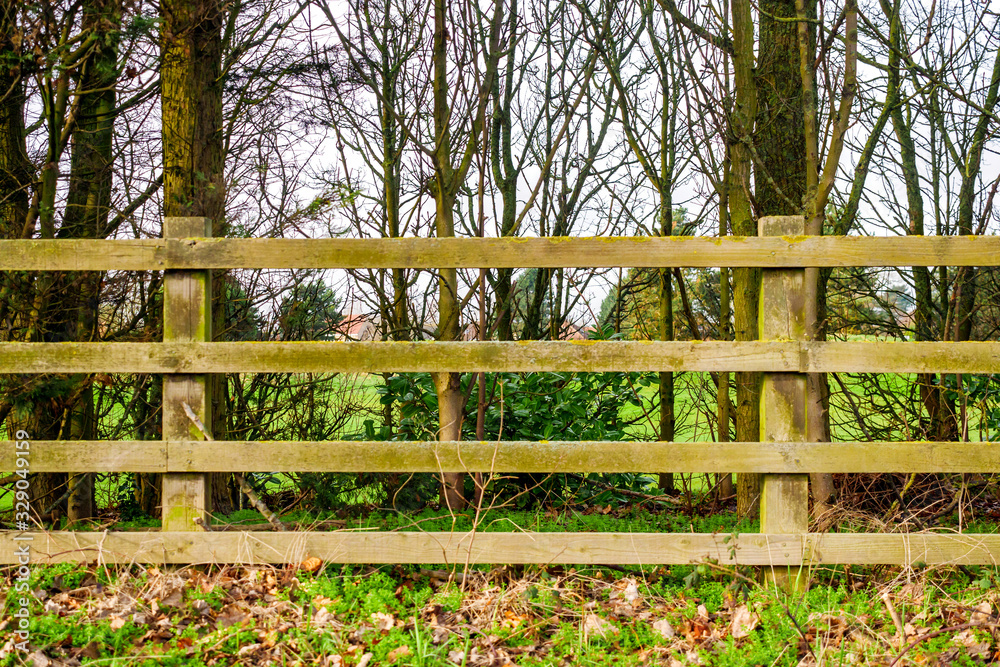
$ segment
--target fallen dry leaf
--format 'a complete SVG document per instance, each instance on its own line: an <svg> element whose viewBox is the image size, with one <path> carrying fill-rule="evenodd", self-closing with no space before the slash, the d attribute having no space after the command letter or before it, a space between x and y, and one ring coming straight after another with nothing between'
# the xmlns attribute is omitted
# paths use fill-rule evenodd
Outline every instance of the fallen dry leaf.
<svg viewBox="0 0 1000 667"><path fill-rule="evenodd" d="M710 623L707 617L699 614L696 618L685 621L683 631L686 638L689 642L696 643L700 642L703 637L710 634L711 630Z"/></svg>
<svg viewBox="0 0 1000 667"><path fill-rule="evenodd" d="M923 599L924 591L924 586L922 582L910 582L900 587L895 593L895 597L899 600L907 603L914 604L918 603Z"/></svg>
<svg viewBox="0 0 1000 667"><path fill-rule="evenodd" d="M594 614L588 614L584 617L583 628L585 635L589 637L593 635L598 637L605 638L610 635L617 635L619 631L614 625Z"/></svg>
<svg viewBox="0 0 1000 667"><path fill-rule="evenodd" d="M118 617L116 616L111 619L110 624L110 628L113 630L118 630L125 626L126 622L124 618Z"/></svg>
<svg viewBox="0 0 1000 667"><path fill-rule="evenodd" d="M970 622L977 623L988 623L993 620L992 615L993 613L992 606L989 601L983 601L975 608L970 617Z"/></svg>
<svg viewBox="0 0 1000 667"><path fill-rule="evenodd" d="M730 626L730 633L733 638L738 639L746 637L755 629L759 622L759 617L750 611L746 605L742 605L734 609Z"/></svg>
<svg viewBox="0 0 1000 667"><path fill-rule="evenodd" d="M671 639L676 636L676 632L672 625L665 618L652 623L652 629L665 639Z"/></svg>
<svg viewBox="0 0 1000 667"><path fill-rule="evenodd" d="M411 651L408 645L403 645L389 652L389 653L386 657L387 662L391 663L394 662L400 658L405 657L411 655Z"/></svg>
<svg viewBox="0 0 1000 667"><path fill-rule="evenodd" d="M987 657L990 653L990 641L982 642L975 636L972 628L963 631L957 634L952 638L952 642L964 647L966 655L972 658Z"/></svg>
<svg viewBox="0 0 1000 667"><path fill-rule="evenodd" d="M242 623L249 620L250 616L231 604L224 609L216 618L219 627L226 628Z"/></svg>
<svg viewBox="0 0 1000 667"><path fill-rule="evenodd" d="M312 625L316 627L323 627L333 623L335 619L334 615L324 608L320 608L314 613L312 620Z"/></svg>
<svg viewBox="0 0 1000 667"><path fill-rule="evenodd" d="M388 632L395 627L396 621L393 615L380 612L371 613L371 620L377 631L382 632Z"/></svg>
<svg viewBox="0 0 1000 667"><path fill-rule="evenodd" d="M978 642L971 629L966 629L952 636L952 642L968 647L977 644Z"/></svg>
<svg viewBox="0 0 1000 667"><path fill-rule="evenodd" d="M300 563L299 569L310 573L317 572L322 566L322 561L317 557L309 557Z"/></svg>
<svg viewBox="0 0 1000 667"><path fill-rule="evenodd" d="M257 643L252 644L244 645L237 650L237 657L244 657L254 652L259 649L261 645Z"/></svg>
<svg viewBox="0 0 1000 667"><path fill-rule="evenodd" d="M511 610L506 610L504 613L504 619L502 622L503 627L517 628L526 618L526 616L517 614Z"/></svg>
<svg viewBox="0 0 1000 667"><path fill-rule="evenodd" d="M688 665L699 665L704 664L703 660L700 653L695 650L690 650L686 652L685 656Z"/></svg>
<svg viewBox="0 0 1000 667"><path fill-rule="evenodd" d="M183 602L183 594L182 589L178 588L173 590L166 596L158 601L158 605L162 606L178 608L182 606Z"/></svg>

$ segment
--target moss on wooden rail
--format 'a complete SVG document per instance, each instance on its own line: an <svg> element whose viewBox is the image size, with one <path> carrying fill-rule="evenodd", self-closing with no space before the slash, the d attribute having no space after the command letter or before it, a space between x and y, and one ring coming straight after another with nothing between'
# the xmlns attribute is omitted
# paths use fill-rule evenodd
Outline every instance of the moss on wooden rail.
<svg viewBox="0 0 1000 667"><path fill-rule="evenodd" d="M702 442L516 441L486 442L279 441L273 442L212 441L32 441L31 458L33 472L73 472L80 468L96 472L223 472L235 469L250 472L504 472L657 472L663 470L686 473L723 472L797 473L812 472L848 473L907 472L986 473L1000 471L1000 447L988 442L839 442L833 443L751 442L706 443ZM0 441L0 469L14 469L15 453L13 441Z"/></svg>
<svg viewBox="0 0 1000 667"><path fill-rule="evenodd" d="M5 530L0 533L0 564L16 563L16 536L31 536L32 563L83 561L107 563L295 563L312 556L334 563L418 563L425 564L508 563L619 564L624 565L685 564L710 560L723 564L778 566L806 564L916 564L995 565L1000 552L1000 535L923 533L909 534L854 534L836 533L791 535L773 534L615 533L551 533L309 532L56 532L23 534Z"/></svg>
<svg viewBox="0 0 1000 667"><path fill-rule="evenodd" d="M838 237L775 236L771 237L614 237L485 238L319 239L233 239L211 238L123 240L62 239L58 240L0 240L0 270L140 270L234 268L286 269L295 268L437 268L704 267L761 267L766 268L880 266L994 266L1000 262L1000 236L894 237Z"/></svg>
<svg viewBox="0 0 1000 667"><path fill-rule="evenodd" d="M518 371L535 372L721 371L939 373L990 374L1000 372L1000 342L851 342L601 341L534 341L530 342L276 342L150 343L0 343L0 373L206 373L259 372L323 373Z"/></svg>

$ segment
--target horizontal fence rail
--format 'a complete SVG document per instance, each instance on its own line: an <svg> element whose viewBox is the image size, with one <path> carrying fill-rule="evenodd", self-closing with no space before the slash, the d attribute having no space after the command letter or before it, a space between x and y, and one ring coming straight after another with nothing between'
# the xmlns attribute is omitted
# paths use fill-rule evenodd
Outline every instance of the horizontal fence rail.
<svg viewBox="0 0 1000 667"><path fill-rule="evenodd" d="M944 533L888 534L819 533L789 534L583 533L413 532L174 532L74 532L28 533L35 562L94 561L101 563L289 563L315 556L327 562L358 563L470 564L481 563L615 564L626 565L682 564L710 560L727 565L773 566L837 564L914 564L996 565L1000 551L1000 536ZM0 532L0 564L16 564L18 542L12 532Z"/></svg>
<svg viewBox="0 0 1000 667"><path fill-rule="evenodd" d="M138 472L163 474L163 532L0 532L0 563L16 563L16 546L30 536L33 560L121 563L283 563L315 556L334 563L549 563L634 565L703 562L765 566L776 582L789 579L788 566L825 564L995 564L1000 554L1000 535L935 533L899 534L808 533L806 472L990 473L1000 471L1000 446L982 442L804 442L805 372L1000 374L1000 342L811 342L803 339L804 267L1000 266L1000 237L803 237L804 218L761 218L761 237L291 239L227 239L202 237L211 227L205 218L165 218L165 240L0 240L0 271L165 271L164 343L0 343L0 374L77 373L164 374L163 441L31 441L31 472ZM717 267L762 267L761 342L654 342L618 341L442 342L210 342L210 269L277 269ZM433 442L303 441L281 442L203 441L185 415L192 410L208 423L207 373L298 373L475 372L763 371L762 442ZM736 535L661 533L266 532L190 531L210 516L206 472L257 472L712 472L763 473L761 533ZM0 471L16 467L15 441L0 441Z"/></svg>
<svg viewBox="0 0 1000 667"><path fill-rule="evenodd" d="M31 442L31 469L36 472L134 472L157 473L224 472L238 469L244 472L431 472L558 473L668 471L679 473L757 473L786 472L875 473L889 471L900 473L982 473L1000 470L1000 442L835 442L831 443L761 442L480 441L124 441L52 440ZM0 470L11 470L15 464L14 442L0 440Z"/></svg>
<svg viewBox="0 0 1000 667"><path fill-rule="evenodd" d="M913 236L887 237L834 236L688 237L659 237L433 238L371 239L261 239L183 238L136 240L0 240L0 270L43 270L76 271L193 269L282 269L305 268L326 269L401 268L424 269L457 268L598 268L623 267L650 268L673 267L709 268L722 266L774 268L835 267L983 266L995 265L1000 254L1000 236L917 237Z"/></svg>
<svg viewBox="0 0 1000 667"><path fill-rule="evenodd" d="M874 342L837 341L825 342L781 341L533 341L529 342L273 342L108 343L0 343L0 373L262 373L280 372L303 373L344 372L348 373L513 371L532 372L732 371L796 373L846 372L991 374L1000 372L1000 342Z"/></svg>

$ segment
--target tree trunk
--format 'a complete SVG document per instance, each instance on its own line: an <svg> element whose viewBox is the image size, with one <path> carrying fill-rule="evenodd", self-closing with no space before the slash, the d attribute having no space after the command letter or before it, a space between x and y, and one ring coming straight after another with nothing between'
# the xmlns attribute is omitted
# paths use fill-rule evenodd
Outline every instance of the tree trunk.
<svg viewBox="0 0 1000 667"><path fill-rule="evenodd" d="M721 372L718 376L717 399L717 429L719 442L729 442L731 413L730 396L730 372ZM720 267L720 295L719 338L725 340L732 340L730 276L730 267ZM727 236L729 227L729 199L731 179L731 159L727 149L727 156L723 163L722 176L719 192L720 196L719 207L719 238ZM729 472L717 474L717 494L720 499L732 496L734 492L733 477Z"/></svg>
<svg viewBox="0 0 1000 667"><path fill-rule="evenodd" d="M520 173L513 160L512 130L512 103L514 95L514 76L517 63L514 57L514 49L517 43L518 11L517 0L511 0L507 18L507 52L502 91L500 77L496 78L493 88L494 107L493 122L490 127L491 139L491 167L495 184L500 193L502 202L500 228L500 237L507 237L514 234L517 210L517 180ZM510 341L514 340L513 325L512 282L513 270L508 268L496 269L496 282L497 336L500 341Z"/></svg>
<svg viewBox="0 0 1000 667"><path fill-rule="evenodd" d="M675 437L675 381L673 372L659 372L658 377L658 393L660 410L659 421L659 437L661 441L673 441ZM658 271L659 279L659 306L658 310L659 337L661 341L674 341L674 323L671 269L661 267ZM669 193L661 192L661 236L671 236L673 232L672 217L672 203ZM657 486L667 494L675 491L673 472L660 472ZM668 111L664 108L664 114Z"/></svg>
<svg viewBox="0 0 1000 667"><path fill-rule="evenodd" d="M29 209L28 191L32 178L30 163L27 156L24 117L25 95L20 65L21 47L13 41L17 25L17 9L20 5L19 0L0 0L0 88L3 92L0 96L0 239L20 239ZM0 307L6 308L14 276L11 272L1 272L0 279L5 298L0 303Z"/></svg>
<svg viewBox="0 0 1000 667"><path fill-rule="evenodd" d="M457 175L451 163L450 118L447 75L447 50L448 36L446 16L448 4L445 0L434 0L433 82L434 116L436 145L433 158L435 170L434 192L436 207L435 231L439 238L454 237L454 206ZM459 373L433 373L438 399L439 421L439 440L460 440L464 404ZM456 341L459 333L459 300L456 268L439 269L438 341ZM442 475L441 504L453 511L465 506L463 483L464 477L461 473L445 471Z"/></svg>
<svg viewBox="0 0 1000 667"><path fill-rule="evenodd" d="M990 82L983 108L978 118L966 156L960 170L962 178L959 194L959 205L957 226L959 235L972 235L978 232L974 227L975 203L980 175L982 155L989 130L1000 95L1000 50L998 48L991 72ZM975 309L976 275L976 267L965 267L959 271L961 277L956 288L961 290L958 300L956 318L956 341L972 341L973 321L973 313Z"/></svg>
<svg viewBox="0 0 1000 667"><path fill-rule="evenodd" d="M94 53L86 64L81 79L82 94L79 101L78 120L72 135L71 171L64 219L57 238L104 238L110 212L113 168L113 140L117 74L118 28L122 20L120 0L89 0L83 7L82 27L97 34ZM87 272L67 275L62 279L62 307L67 313L67 320L75 323L74 340L91 341L96 337L100 281L100 273ZM84 386L71 407L70 439L94 439L96 429L93 394L88 376L80 375L73 379ZM84 472L71 475L67 514L70 523L94 517L93 476Z"/></svg>
<svg viewBox="0 0 1000 667"><path fill-rule="evenodd" d="M461 431L464 414L465 396L460 389L460 373L433 373L438 398L439 420L439 441L461 441ZM457 270L452 268L439 270L439 318L438 341L454 341L459 339L459 317L457 291ZM465 507L464 484L464 475L459 472L442 472L441 504L453 511ZM437 236L442 237L454 236L453 201L445 196L438 199L437 214Z"/></svg>
<svg viewBox="0 0 1000 667"><path fill-rule="evenodd" d="M659 168L658 188L660 200L660 235L666 237L672 236L674 232L673 222L672 189L674 185L674 157L676 141L674 119L676 106L672 104L669 73L662 47L661 49L650 19L647 24L659 68L660 90L660 116ZM675 377L673 372L662 372L658 374L660 411L659 422L660 441L673 441L675 437ZM658 327L660 341L673 341L675 337L675 325L673 307L672 270L660 267L659 272L659 290ZM658 485L664 492L671 493L676 489L672 472L660 472Z"/></svg>
<svg viewBox="0 0 1000 667"><path fill-rule="evenodd" d="M806 193L806 169L803 92L800 70L795 0L765 0L760 3L759 36L759 57L756 81L756 130L754 134L754 180L758 216L794 215L803 214L803 199ZM738 438L759 440L759 405L760 375L739 373L737 377L738 389ZM752 280L744 278L735 295L737 340L756 340L757 299L759 294L759 271ZM741 475L737 512L747 514L757 512L759 495L759 474L751 483L747 475ZM741 234L737 229L738 223L749 232L745 217L739 221L734 217L734 233ZM751 288L753 292L752 312L746 294ZM734 11L734 28L740 22ZM747 319L751 313L755 321L752 325ZM741 86L737 73L737 96ZM807 15L812 16L816 13L810 8ZM734 277L745 271L736 269ZM737 56L741 55L741 48L737 46Z"/></svg>
<svg viewBox="0 0 1000 667"><path fill-rule="evenodd" d="M226 235L221 61L223 9L217 0L165 0L160 4L162 19L162 61L161 72L164 181L164 216L169 217L206 217L211 219L213 236ZM224 374L210 377L212 410L211 434L217 441L228 438L227 385ZM211 473L213 507L216 512L229 513L236 506L229 473ZM220 340L225 338L227 325L224 320L226 281L222 275L213 275L213 329Z"/></svg>
<svg viewBox="0 0 1000 667"><path fill-rule="evenodd" d="M0 239L16 239L21 237L27 220L29 207L29 189L33 179L31 165L27 156L24 120L25 93L19 61L22 50L20 40L14 40L17 23L17 8L21 5L15 0L0 0L0 90L5 91L0 97ZM31 286L25 273L0 271L0 340L16 340L15 320L30 301ZM8 437L12 438L17 429L10 423ZM3 402L10 403L9 397L3 397Z"/></svg>
<svg viewBox="0 0 1000 667"><path fill-rule="evenodd" d="M756 194L759 216L803 215L803 204L806 193L806 149L802 79L799 64L800 57L797 30L795 0L764 0L760 5L760 56L757 68L758 111L757 116L755 176ZM806 16L815 16L814 3L807 2Z"/></svg>
<svg viewBox="0 0 1000 667"><path fill-rule="evenodd" d="M432 53L433 116L435 133L431 159L434 169L434 176L431 187L436 209L435 230L439 238L454 237L454 208L457 194L471 164L485 125L485 118L496 72L502 12L502 5L498 3L494 8L489 37L489 48L485 53L486 69L482 76L477 78L481 85L472 120L469 138L457 167L452 164L447 49L449 38L447 15L449 4L446 0L434 0L434 35ZM460 389L460 375L456 373L434 373L434 380L437 391L441 440L460 440L465 398ZM439 270L439 304L438 341L454 341L459 339L460 303L456 268ZM454 510L464 506L464 475L459 472L442 472L441 500L443 505Z"/></svg>
<svg viewBox="0 0 1000 667"><path fill-rule="evenodd" d="M49 136L48 156L50 165L43 170L40 189L35 190L34 204L25 206L31 167L24 156L23 89L17 67L2 67L3 90L9 90L0 120L0 151L4 178L3 235L10 239L32 234L35 220L40 221L43 238L97 238L104 235L110 206L113 120L115 95L118 26L122 22L118 0L88 0L81 5L81 31L93 43L85 56L69 65L61 62L55 82L55 105L46 108ZM22 312L23 339L44 342L92 340L96 333L99 275L43 273L33 283L13 288L18 275L4 279L2 309ZM19 425L34 439L91 439L95 432L93 397L87 374L79 374L53 383L47 376L34 376L30 381L35 398L26 423ZM44 514L50 508L60 513L67 509L71 521L90 518L94 515L92 476L84 472L72 475L44 473L35 476L32 486L33 511ZM54 212L57 171L50 166L61 159L64 144L57 137L69 131L72 145L67 203L60 228L56 233ZM15 24L15 7L1 3L4 50L13 51L6 63L18 62L11 37ZM74 92L73 114L66 114L71 80L79 85ZM44 72L48 78L57 70Z"/></svg>
<svg viewBox="0 0 1000 667"><path fill-rule="evenodd" d="M890 40L893 46L889 53L887 100L892 100L890 115L894 133L899 144L901 167L907 196L908 234L924 236L924 205L916 160L916 151L910 128L903 114L902 105L898 103L901 83L900 60L900 3L896 0L889 15L890 25ZM933 308L929 267L912 267L915 293L915 340L920 341L932 341L931 322ZM937 388L934 382L934 375L925 373L917 376L921 401L933 419L937 418L936 400ZM931 430L936 437L940 430L932 426Z"/></svg>
<svg viewBox="0 0 1000 667"><path fill-rule="evenodd" d="M19 1L15 0L0 0L0 90L5 91L0 96L0 233L4 239L16 239L21 237L29 215L29 188L33 180L32 168L27 156L24 120L25 93L20 65L22 53L21 41L17 38ZM24 314L32 304L32 285L26 276L12 272L0 272L2 295L0 306L4 315L0 320L0 340L21 339L24 325ZM36 475L31 482L32 510L39 514L43 508L39 506L59 484L59 478L51 475ZM47 434L38 432L37 419L19 419L16 410L7 415L7 437L13 439L17 430L24 429L30 438L37 439ZM22 385L13 390L25 395L25 390L36 387L40 378L28 377L13 381ZM5 401L13 400L5 395Z"/></svg>
<svg viewBox="0 0 1000 667"><path fill-rule="evenodd" d="M730 214L733 233L738 236L757 236L757 227L751 204L752 198L751 172L754 123L758 113L757 91L754 79L754 31L749 0L733 0L732 5L736 102L732 124L731 152L733 185L730 191ZM738 341L758 340L758 303L761 275L760 270L752 268L733 268L734 339ZM759 441L759 406L762 376L758 373L739 372L735 374L737 441ZM754 473L743 473L737 477L737 511L740 516L756 515L759 505L761 475Z"/></svg>

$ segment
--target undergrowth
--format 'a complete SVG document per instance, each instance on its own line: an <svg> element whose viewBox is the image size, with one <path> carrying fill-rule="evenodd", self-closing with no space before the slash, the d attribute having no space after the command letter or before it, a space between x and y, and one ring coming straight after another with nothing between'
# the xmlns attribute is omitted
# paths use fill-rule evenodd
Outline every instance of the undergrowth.
<svg viewBox="0 0 1000 667"><path fill-rule="evenodd" d="M19 603L7 572L1 665L308 665L331 666L417 665L421 666L488 665L758 665L795 666L857 664L980 665L996 658L997 571L991 568L820 568L811 572L812 585L805 593L789 596L758 584L753 569L701 565L642 568L503 567L463 572L440 567L327 565L312 559L287 568L207 566L168 570L135 566L114 568L67 564L32 567L30 649L27 654L14 650L9 617Z"/></svg>

